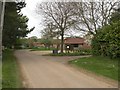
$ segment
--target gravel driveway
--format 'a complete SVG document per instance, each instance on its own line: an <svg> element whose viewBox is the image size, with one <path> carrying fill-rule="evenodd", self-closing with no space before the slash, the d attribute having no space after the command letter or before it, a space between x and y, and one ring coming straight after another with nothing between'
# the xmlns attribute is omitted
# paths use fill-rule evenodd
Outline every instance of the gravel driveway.
<svg viewBox="0 0 120 90"><path fill-rule="evenodd" d="M42 52L36 51L23 50L19 50L15 52L15 54L18 60L19 65L20 64L23 80L24 87L31 88L112 88L116 87L112 85L105 82L101 80L99 80L86 74L81 72L74 68L70 67L71 66L64 64L68 61L77 58L81 57L79 56L69 56L63 57L65 56L60 57L46 56L42 56L42 54L49 53L51 53L46 51Z"/></svg>

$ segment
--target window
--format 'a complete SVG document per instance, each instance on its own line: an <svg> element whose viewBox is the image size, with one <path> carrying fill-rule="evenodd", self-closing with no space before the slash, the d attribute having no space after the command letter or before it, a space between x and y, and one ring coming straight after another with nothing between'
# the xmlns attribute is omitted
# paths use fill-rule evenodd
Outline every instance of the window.
<svg viewBox="0 0 120 90"><path fill-rule="evenodd" d="M77 47L78 47L78 44L75 44L72 46Z"/></svg>

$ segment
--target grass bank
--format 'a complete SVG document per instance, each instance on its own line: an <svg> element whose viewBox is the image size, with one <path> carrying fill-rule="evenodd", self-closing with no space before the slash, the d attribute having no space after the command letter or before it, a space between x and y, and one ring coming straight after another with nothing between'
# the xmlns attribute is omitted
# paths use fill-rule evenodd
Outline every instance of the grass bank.
<svg viewBox="0 0 120 90"><path fill-rule="evenodd" d="M77 66L77 67L85 69L100 75L102 75L106 77L108 77L115 80L118 80L118 59L112 59L105 57L95 56L90 57L82 58L70 61L69 60L69 64L71 64Z"/></svg>
<svg viewBox="0 0 120 90"><path fill-rule="evenodd" d="M16 60L15 56L13 55L14 51L12 50L5 50L3 53L3 59L2 60L3 62L2 67L3 65L2 70L2 76L3 74L2 79L3 79L2 83L2 87L5 88L21 88L22 86L22 84L20 78L20 71L17 63Z"/></svg>

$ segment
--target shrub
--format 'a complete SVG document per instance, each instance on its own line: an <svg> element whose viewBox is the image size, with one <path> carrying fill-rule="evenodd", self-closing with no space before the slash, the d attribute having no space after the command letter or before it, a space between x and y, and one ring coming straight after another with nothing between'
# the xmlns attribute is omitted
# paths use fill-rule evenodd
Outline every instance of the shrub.
<svg viewBox="0 0 120 90"><path fill-rule="evenodd" d="M87 54L91 54L91 49L86 49L82 48L84 49L80 49L78 52Z"/></svg>
<svg viewBox="0 0 120 90"><path fill-rule="evenodd" d="M92 49L93 49L92 51L93 55L97 55L108 56L112 58L116 58L120 57L120 21L119 21L115 23L113 23L110 25L104 26L102 29L98 30L98 32L94 37L92 41Z"/></svg>

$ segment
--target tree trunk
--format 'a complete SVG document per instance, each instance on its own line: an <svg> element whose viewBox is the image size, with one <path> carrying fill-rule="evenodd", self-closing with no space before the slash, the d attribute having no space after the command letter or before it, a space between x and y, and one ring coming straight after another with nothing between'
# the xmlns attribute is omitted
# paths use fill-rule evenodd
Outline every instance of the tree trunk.
<svg viewBox="0 0 120 90"><path fill-rule="evenodd" d="M64 45L64 31L65 30L61 29L61 53L63 53Z"/></svg>
<svg viewBox="0 0 120 90"><path fill-rule="evenodd" d="M59 41L57 43L57 50L59 50ZM57 35L57 40L59 40L59 35L58 37Z"/></svg>

